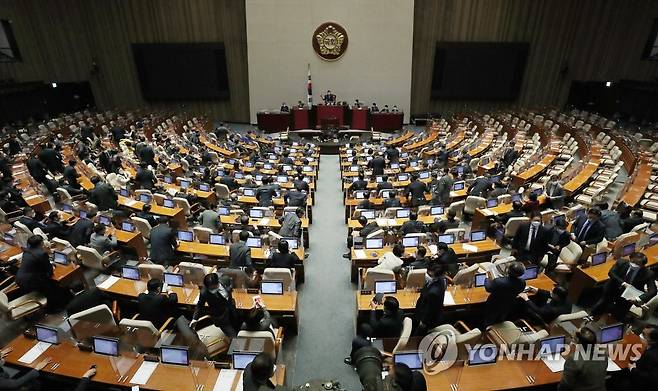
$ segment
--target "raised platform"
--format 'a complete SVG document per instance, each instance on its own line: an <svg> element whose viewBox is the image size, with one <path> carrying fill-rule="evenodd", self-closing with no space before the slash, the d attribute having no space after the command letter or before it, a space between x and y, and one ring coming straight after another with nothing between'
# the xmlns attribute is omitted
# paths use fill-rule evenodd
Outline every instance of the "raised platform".
<svg viewBox="0 0 658 391"><path fill-rule="evenodd" d="M332 131L322 130L305 129L288 132L288 137L290 141L311 142L317 145L320 149L320 154L338 154L340 147L350 142L359 143L372 140L373 136L373 132L364 130L344 130Z"/></svg>

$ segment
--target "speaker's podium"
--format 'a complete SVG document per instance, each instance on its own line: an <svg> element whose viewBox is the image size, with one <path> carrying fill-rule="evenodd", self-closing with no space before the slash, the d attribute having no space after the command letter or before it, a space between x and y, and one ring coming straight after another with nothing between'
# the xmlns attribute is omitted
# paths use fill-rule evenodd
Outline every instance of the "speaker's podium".
<svg viewBox="0 0 658 391"><path fill-rule="evenodd" d="M321 127L321 128L325 125L332 125L336 124L337 129L342 127L344 123L344 106L338 105L317 105L316 108L317 125Z"/></svg>
<svg viewBox="0 0 658 391"><path fill-rule="evenodd" d="M305 129L310 129L310 110L305 107L293 107L292 110L293 130Z"/></svg>
<svg viewBox="0 0 658 391"><path fill-rule="evenodd" d="M353 107L351 110L352 117L351 120L351 129L360 130L368 130L368 119L369 109L362 107Z"/></svg>

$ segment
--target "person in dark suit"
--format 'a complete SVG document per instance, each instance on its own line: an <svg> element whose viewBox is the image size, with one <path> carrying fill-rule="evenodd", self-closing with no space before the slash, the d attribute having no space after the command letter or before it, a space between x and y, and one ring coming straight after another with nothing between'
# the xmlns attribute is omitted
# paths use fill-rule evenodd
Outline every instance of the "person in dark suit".
<svg viewBox="0 0 658 391"><path fill-rule="evenodd" d="M387 175L383 175L382 178L382 182L378 183L376 189L378 193L382 190L387 189L392 189L394 188L392 183L389 181L389 177Z"/></svg>
<svg viewBox="0 0 658 391"><path fill-rule="evenodd" d="M619 259L611 269L608 274L609 278L604 286L602 295L598 302L592 307L592 315L600 315L607 312L611 312L616 319L621 320L625 319L629 310L633 304L640 306L648 302L657 292L655 275L653 271L646 267L647 259L645 253L635 252L630 255L629 260ZM638 298L628 300L621 297L621 295L627 286L631 286L643 292Z"/></svg>
<svg viewBox="0 0 658 391"><path fill-rule="evenodd" d="M26 163L28 171L35 181L46 186L48 190L51 194L55 194L56 190L58 186L56 182L51 180L47 178L48 171L46 165L40 160L32 156Z"/></svg>
<svg viewBox="0 0 658 391"><path fill-rule="evenodd" d="M415 335L424 335L430 330L440 324L442 317L444 297L447 286L447 281L444 275L444 269L442 265L438 263L431 263L426 273L426 282L421 291L415 307L414 319Z"/></svg>
<svg viewBox="0 0 658 391"><path fill-rule="evenodd" d="M60 221L58 212L52 211L48 216L45 227L43 230L48 236L50 239L54 238L67 239L69 233L69 229Z"/></svg>
<svg viewBox="0 0 658 391"><path fill-rule="evenodd" d="M273 390L277 387L270 380L274 373L274 362L270 354L266 352L260 352L244 370L242 380L242 389L245 391L260 391Z"/></svg>
<svg viewBox="0 0 658 391"><path fill-rule="evenodd" d="M366 190L368 185L368 181L366 181L363 172L358 173L358 179L352 183L349 187L349 191L352 192L356 190Z"/></svg>
<svg viewBox="0 0 658 391"><path fill-rule="evenodd" d="M468 196L476 196L486 198L489 191L491 187L491 181L488 177L484 176L479 176L475 180L470 186L468 190Z"/></svg>
<svg viewBox="0 0 658 391"><path fill-rule="evenodd" d="M229 254L230 268L238 268L252 265L251 256L251 249L245 244L249 236L249 232L244 230L239 233L239 241L230 245L229 250Z"/></svg>
<svg viewBox="0 0 658 391"><path fill-rule="evenodd" d="M447 274L454 276L457 272L459 268L459 261L455 251L446 244L447 243L439 242L436 244L437 248L436 261L442 265Z"/></svg>
<svg viewBox="0 0 658 391"><path fill-rule="evenodd" d="M653 326L644 328L642 333L647 343L647 347L637 361L630 366L631 369L627 376L629 381L626 383L631 387L620 387L619 390L647 390L653 388L658 382L658 328Z"/></svg>
<svg viewBox="0 0 658 391"><path fill-rule="evenodd" d="M564 206L565 200L565 194L564 190L559 181L559 178L555 175L551 175L546 185L545 189L545 193L547 197L549 205L548 206L554 209L560 209Z"/></svg>
<svg viewBox="0 0 658 391"><path fill-rule="evenodd" d="M531 214L530 222L521 224L518 228L512 242L512 247L518 260L523 262L528 261L535 264L539 263L548 250L548 245L551 238L550 231L542 225L542 216L537 210Z"/></svg>
<svg viewBox="0 0 658 391"><path fill-rule="evenodd" d="M178 227L178 223L174 220L169 220L165 217L161 216L158 221L158 224L152 228L150 235L150 257L153 262L167 267L176 259L175 250L178 246L177 235L176 231Z"/></svg>
<svg viewBox="0 0 658 391"><path fill-rule="evenodd" d="M357 206L358 209L375 209L376 205L373 202L374 197L375 199L375 195L370 192L365 193L365 197L362 201L361 200Z"/></svg>
<svg viewBox="0 0 658 391"><path fill-rule="evenodd" d="M290 269L294 268L296 264L302 264L299 258L294 252L290 252L289 248L289 244L287 240L279 240L277 246L277 251L271 253L270 259L267 263L268 267L284 268L288 268Z"/></svg>
<svg viewBox="0 0 658 391"><path fill-rule="evenodd" d="M551 292L533 287L529 289L535 294L530 298L527 293L520 293L519 297L526 302L526 311L532 316L537 317L544 323L549 324L555 320L559 315L571 313L572 304L568 302L567 297L568 293L567 289L561 286L556 285Z"/></svg>
<svg viewBox="0 0 658 391"><path fill-rule="evenodd" d="M388 146L385 152L386 159L391 163L397 163L399 162L400 152L396 147L392 146Z"/></svg>
<svg viewBox="0 0 658 391"><path fill-rule="evenodd" d="M548 245L549 250L548 254L548 264L545 269L549 271L553 270L557 264L560 253L564 247L568 246L571 242L571 237L567 230L568 224L565 218L560 218L555 221L550 233L550 237Z"/></svg>
<svg viewBox="0 0 658 391"><path fill-rule="evenodd" d="M418 214L412 211L409 216L409 220L403 223L399 231L402 236L406 235L410 233L422 233L427 231L426 225L422 222L418 220Z"/></svg>
<svg viewBox="0 0 658 391"><path fill-rule="evenodd" d="M500 217L500 222L504 225L508 222L510 218L517 217L525 217L526 215L525 211L523 209L523 204L519 201L513 201L512 206L512 210L509 212Z"/></svg>
<svg viewBox="0 0 658 391"><path fill-rule="evenodd" d="M78 161L75 160L69 160L68 165L63 172L63 177L70 187L74 189L80 190L81 186L78 181L78 179L81 175L77 172L75 167Z"/></svg>
<svg viewBox="0 0 658 391"><path fill-rule="evenodd" d="M277 191L279 187L278 184L273 184L272 177L267 176L262 179L262 185L256 189L256 197L259 202L259 206L269 206L273 205L273 198L277 195Z"/></svg>
<svg viewBox="0 0 658 391"><path fill-rule="evenodd" d="M303 191L307 193L305 194L309 194L310 190L310 186L307 182L303 180L304 176L303 174L298 174L294 180L293 181L293 186L299 191Z"/></svg>
<svg viewBox="0 0 658 391"><path fill-rule="evenodd" d="M582 215L578 217L572 225L572 240L578 243L583 247L587 245L595 245L599 243L603 240L605 232L605 226L600 221L601 212L599 208L593 207L588 210L587 216Z"/></svg>
<svg viewBox="0 0 658 391"><path fill-rule="evenodd" d="M393 191L388 193L388 198L385 199L383 203L384 208L400 207L402 206L400 200L396 197L396 192Z"/></svg>
<svg viewBox="0 0 658 391"><path fill-rule="evenodd" d="M20 217L18 221L23 224L32 232L35 228L39 228L43 230L45 226L42 222L38 221L35 217L35 212L32 208L28 206L23 208L23 216Z"/></svg>
<svg viewBox="0 0 658 391"><path fill-rule="evenodd" d="M220 277L215 273L210 273L204 277L204 285L199 295L199 299L190 326L196 322L202 314L207 311L211 318L214 325L222 330L226 336L232 338L237 336L237 331L242 322L235 306L235 302L232 296L231 278L226 275Z"/></svg>
<svg viewBox="0 0 658 391"><path fill-rule="evenodd" d="M145 144L142 148L138 150L138 156L140 160L140 162L145 163L147 167L150 165L154 167L156 166L155 157L155 152L153 148L149 145Z"/></svg>
<svg viewBox="0 0 658 391"><path fill-rule="evenodd" d="M511 147L504 152L502 162L505 166L509 166L514 163L514 161L518 158L519 154L520 153L513 148Z"/></svg>
<svg viewBox="0 0 658 391"><path fill-rule="evenodd" d="M134 179L136 185L138 189L142 189L153 190L157 181L155 176L152 171L148 169L148 164L144 163L141 163L138 169Z"/></svg>
<svg viewBox="0 0 658 391"><path fill-rule="evenodd" d="M533 192L528 195L528 199L523 203L522 210L526 212L527 213L539 212L540 208L540 204L536 193Z"/></svg>
<svg viewBox="0 0 658 391"><path fill-rule="evenodd" d="M169 317L175 317L176 307L178 303L177 293L169 292L166 295L162 294L163 283L159 279L153 278L147 282L147 292L143 292L138 295L138 302L139 320L145 320L150 321L158 330L166 322Z"/></svg>
<svg viewBox="0 0 658 391"><path fill-rule="evenodd" d="M366 338L398 338L402 330L404 313L400 310L398 301L394 296L389 296L385 298L383 305L383 311L381 315L376 312L377 303L371 302L371 309L368 322L360 325L360 331L359 335Z"/></svg>
<svg viewBox="0 0 658 391"><path fill-rule="evenodd" d="M384 173L385 164L385 160L382 153L380 152L368 162L367 165L368 168L372 169L373 176L374 175L383 175Z"/></svg>
<svg viewBox="0 0 658 391"><path fill-rule="evenodd" d="M44 295L47 299L47 312L54 313L60 311L69 301L71 296L68 291L60 288L52 278L54 271L53 267L50 262L48 253L44 249L44 241L42 237L37 235L33 235L27 239L27 247L23 253L21 263L16 275L16 282L20 289L26 293L36 291Z"/></svg>
<svg viewBox="0 0 658 391"><path fill-rule="evenodd" d="M525 266L520 262L513 262L508 268L507 272L508 276L493 278L491 272L489 272L484 286L489 295L485 303L484 320L483 325L485 329L489 326L506 320L512 309L511 303L513 303L517 296L524 291L526 285L525 280L520 278L525 272Z"/></svg>
<svg viewBox="0 0 658 391"><path fill-rule="evenodd" d="M631 212L630 217L621 220L623 232L624 233L632 232L631 231L634 227L643 223L644 223L643 214L642 209L636 209Z"/></svg>
<svg viewBox="0 0 658 391"><path fill-rule="evenodd" d="M96 205L100 211L104 211L118 208L118 196L116 192L113 187L106 183L101 181L99 177L96 176L91 179L91 182L96 186L91 191L89 195L90 201Z"/></svg>
<svg viewBox="0 0 658 391"><path fill-rule="evenodd" d="M139 212L135 213L135 217L141 218L144 219L153 227L158 224L158 217L150 212L151 210L151 205L145 203L142 208L143 209Z"/></svg>
<svg viewBox="0 0 658 391"><path fill-rule="evenodd" d="M96 214L95 212L88 212L86 218L79 218L76 222L70 229L68 236L68 241L75 247L82 245L86 245L89 243L91 235L93 231L94 227L93 219L95 218Z"/></svg>
<svg viewBox="0 0 658 391"><path fill-rule="evenodd" d="M424 182L420 181L418 176L415 172L411 176L411 182L406 188L405 192L410 206L415 207L426 204L425 194L428 190L427 186Z"/></svg>
<svg viewBox="0 0 658 391"><path fill-rule="evenodd" d="M577 331L573 342L577 346L572 346L565 358L564 368L562 373L562 377L558 386L558 391L571 391L575 390L582 391L606 390L606 372L608 360L608 354L598 354L595 348L597 341L596 333L586 325L582 327Z"/></svg>
<svg viewBox="0 0 658 391"><path fill-rule="evenodd" d="M445 173L441 178L439 178L436 184L432 190L433 195L432 200L432 205L450 205L450 192L452 191L454 183L454 178L452 173L447 169Z"/></svg>
<svg viewBox="0 0 658 391"><path fill-rule="evenodd" d="M51 143L47 143L38 155L39 160L51 171L55 173L63 173L64 167L61 156L53 147Z"/></svg>
<svg viewBox="0 0 658 391"><path fill-rule="evenodd" d="M409 265L410 269L427 269L432 261L426 255L428 250L423 246L417 247L415 256L413 261Z"/></svg>
<svg viewBox="0 0 658 391"><path fill-rule="evenodd" d="M225 185L229 188L230 191L233 191L239 188L240 186L236 180L235 179L233 170L226 175L221 176L219 183Z"/></svg>

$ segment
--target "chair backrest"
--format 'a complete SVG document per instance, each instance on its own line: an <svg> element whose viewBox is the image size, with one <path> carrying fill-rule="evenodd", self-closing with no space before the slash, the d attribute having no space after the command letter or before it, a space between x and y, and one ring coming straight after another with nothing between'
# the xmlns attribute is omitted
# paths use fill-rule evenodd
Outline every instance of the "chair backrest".
<svg viewBox="0 0 658 391"><path fill-rule="evenodd" d="M239 269L223 268L219 270L220 275L228 275L232 280L234 289L242 289L246 288L245 282L248 277L245 271Z"/></svg>
<svg viewBox="0 0 658 391"><path fill-rule="evenodd" d="M218 199L228 199L230 196L230 191L227 185L221 184L215 184L215 189L216 195Z"/></svg>
<svg viewBox="0 0 658 391"><path fill-rule="evenodd" d="M429 205L422 205L418 207L418 213L417 211L418 216L426 216L430 214L431 210L431 206Z"/></svg>
<svg viewBox="0 0 658 391"><path fill-rule="evenodd" d="M366 239L375 238L383 238L385 234L385 232L383 229L379 229L375 231L374 231L367 235Z"/></svg>
<svg viewBox="0 0 658 391"><path fill-rule="evenodd" d="M143 263L138 265L138 269L140 274L140 278L150 280L148 279L156 278L163 282L165 269L164 265Z"/></svg>
<svg viewBox="0 0 658 391"><path fill-rule="evenodd" d="M28 227L19 221L15 221L13 224L17 229L20 232L28 236L32 236L32 233Z"/></svg>
<svg viewBox="0 0 658 391"><path fill-rule="evenodd" d="M190 282L196 285L203 285L203 280L206 274L206 270L202 264L193 262L180 262L178 266L180 274L183 274L185 282Z"/></svg>
<svg viewBox="0 0 658 391"><path fill-rule="evenodd" d="M61 202L62 201L70 200L72 198L69 192L65 189L61 187L57 187L59 188L56 188L56 192L59 194Z"/></svg>
<svg viewBox="0 0 658 391"><path fill-rule="evenodd" d="M394 348L392 354L397 352L405 349L411 336L412 326L413 323L411 318L405 317L403 320L403 326L401 334L397 344Z"/></svg>
<svg viewBox="0 0 658 391"><path fill-rule="evenodd" d="M139 217L133 216L135 217L131 217L131 220L144 238L149 239L150 237L150 233L152 228L149 222L145 219Z"/></svg>
<svg viewBox="0 0 658 391"><path fill-rule="evenodd" d="M2 312L2 314L6 314L10 312L11 311L8 297L4 292L0 291L0 312Z"/></svg>
<svg viewBox="0 0 658 391"><path fill-rule="evenodd" d="M42 237L44 241L44 245L47 247L50 247L50 243L48 237L42 229L37 227L33 231L34 235L37 235Z"/></svg>
<svg viewBox="0 0 658 391"><path fill-rule="evenodd" d="M473 285L475 276L479 269L479 264L474 264L458 271L453 278L453 285L471 286Z"/></svg>
<svg viewBox="0 0 658 391"><path fill-rule="evenodd" d="M511 217L513 218L509 218L505 226L505 231L504 235L507 237L513 237L521 224L529 222L529 218L527 217Z"/></svg>
<svg viewBox="0 0 658 391"><path fill-rule="evenodd" d="M460 235L464 236L466 231L464 228L450 228L452 229L447 229L445 232L445 234L452 234L455 238L456 240Z"/></svg>
<svg viewBox="0 0 658 391"><path fill-rule="evenodd" d="M116 322L110 309L106 304L101 304L83 311L70 315L68 319L71 329L76 340L82 341L96 335L115 335L118 329Z"/></svg>
<svg viewBox="0 0 658 391"><path fill-rule="evenodd" d="M153 195L151 191L146 189L138 189L134 191L135 195L138 197L143 194L145 194L149 196L149 198L153 198Z"/></svg>
<svg viewBox="0 0 658 391"><path fill-rule="evenodd" d="M621 258L622 254L623 247L627 245L638 241L641 235L637 232L630 232L625 234L620 235L615 241L612 253L615 258Z"/></svg>
<svg viewBox="0 0 658 391"><path fill-rule="evenodd" d="M123 333L123 337L129 345L134 345L145 348L152 348L156 346L159 340L160 334L151 321L141 320L135 320L126 318L119 321L119 327Z"/></svg>
<svg viewBox="0 0 658 391"><path fill-rule="evenodd" d="M199 242L208 243L209 241L209 235L213 233L212 229L201 226L196 226L192 228L195 236L198 240Z"/></svg>
<svg viewBox="0 0 658 391"><path fill-rule="evenodd" d="M153 199L157 205L162 205L164 204L164 200L168 198L166 195L159 193L154 193L153 195Z"/></svg>
<svg viewBox="0 0 658 391"><path fill-rule="evenodd" d="M473 214L476 209L486 207L486 199L482 197L474 196L468 196L466 199L464 209L464 213Z"/></svg>
<svg viewBox="0 0 658 391"><path fill-rule="evenodd" d="M187 199L186 198L178 197L173 197L173 201L176 203L177 207L181 208L186 216L189 216L191 213L191 207Z"/></svg>
<svg viewBox="0 0 658 391"><path fill-rule="evenodd" d="M425 283L425 274L427 269L414 269L409 271L407 275L406 281L405 288L422 288Z"/></svg>
<svg viewBox="0 0 658 391"><path fill-rule="evenodd" d="M390 207L385 209L383 217L388 218L396 218L397 214L397 210L403 209L399 207Z"/></svg>
<svg viewBox="0 0 658 391"><path fill-rule="evenodd" d="M291 269L285 268L265 268L263 274L263 280L282 280L283 282L284 290L289 291L295 290L294 278Z"/></svg>
<svg viewBox="0 0 658 391"><path fill-rule="evenodd" d="M457 218L461 218L462 215L464 210L465 205L465 201L463 200L451 203L448 209L450 211L454 212Z"/></svg>
<svg viewBox="0 0 658 391"><path fill-rule="evenodd" d="M263 352L267 352L270 353L273 359L276 359L276 353L274 336L271 331L254 331L240 330L237 335L238 337L249 338L258 338L264 340L264 347Z"/></svg>
<svg viewBox="0 0 658 391"><path fill-rule="evenodd" d="M365 273L363 287L362 289L367 290L373 290L376 281L395 280L395 273L390 270L372 268L368 268Z"/></svg>
<svg viewBox="0 0 658 391"><path fill-rule="evenodd" d="M584 319L588 317L589 317L589 315L586 311L582 310L577 312L559 315L552 323L553 324L557 324L563 322L580 319Z"/></svg>
<svg viewBox="0 0 658 391"><path fill-rule="evenodd" d="M102 262L103 258L98 252L97 250L91 247L83 246L81 245L76 248L81 261L82 265L98 270L105 270Z"/></svg>
<svg viewBox="0 0 658 391"><path fill-rule="evenodd" d="M571 266L577 264L583 252L582 248L575 242L571 241L568 245L562 248L559 255L559 259L564 263Z"/></svg>

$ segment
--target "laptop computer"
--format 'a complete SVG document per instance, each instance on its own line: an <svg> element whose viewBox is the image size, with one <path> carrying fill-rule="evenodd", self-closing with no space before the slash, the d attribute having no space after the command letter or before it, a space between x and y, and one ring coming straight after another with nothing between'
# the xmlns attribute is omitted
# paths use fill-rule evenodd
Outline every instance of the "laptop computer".
<svg viewBox="0 0 658 391"><path fill-rule="evenodd" d="M283 285L283 281L271 280L262 280L260 288L261 294L282 295L284 290Z"/></svg>
<svg viewBox="0 0 658 391"><path fill-rule="evenodd" d="M209 237L209 244L222 245L226 244L226 241L224 236L220 234L210 234Z"/></svg>
<svg viewBox="0 0 658 391"><path fill-rule="evenodd" d="M453 185L453 191L457 191L462 190L465 188L465 182L461 181L457 182L456 181Z"/></svg>
<svg viewBox="0 0 658 391"><path fill-rule="evenodd" d="M52 327L40 324L36 324L35 327L36 339L41 342L44 342L52 344L58 344L59 342L58 332L57 328Z"/></svg>
<svg viewBox="0 0 658 391"><path fill-rule="evenodd" d="M392 294L396 293L397 289L396 283L395 279L390 281L375 281L375 294L381 293L382 294Z"/></svg>
<svg viewBox="0 0 658 391"><path fill-rule="evenodd" d="M485 282L487 278L487 274L485 273L476 273L474 279L474 283L475 287L481 287L485 285Z"/></svg>
<svg viewBox="0 0 658 391"><path fill-rule="evenodd" d="M470 234L470 242L475 242L482 241L486 239L486 232L483 230L477 230L475 231L471 231Z"/></svg>
<svg viewBox="0 0 658 391"><path fill-rule="evenodd" d="M191 242L194 241L194 236L192 231L185 231L181 230L177 232L177 236L179 240L187 242Z"/></svg>
<svg viewBox="0 0 658 391"><path fill-rule="evenodd" d="M163 275L164 283L168 284L169 286L173 286L180 287L184 286L184 277L183 275L179 273L175 273L165 272Z"/></svg>
<svg viewBox="0 0 658 391"><path fill-rule="evenodd" d="M160 351L161 355L161 363L165 364L184 365L186 366L189 365L189 356L188 347L180 346L161 346Z"/></svg>
<svg viewBox="0 0 658 391"><path fill-rule="evenodd" d="M418 247L420 241L418 236L410 236L406 237L402 237L402 243L404 247Z"/></svg>
<svg viewBox="0 0 658 391"><path fill-rule="evenodd" d="M384 246L384 239L382 238L367 238L365 241L365 248L368 249L382 249Z"/></svg>
<svg viewBox="0 0 658 391"><path fill-rule="evenodd" d="M99 219L100 224L107 226L111 226L111 221L109 217L105 216L100 216Z"/></svg>
<svg viewBox="0 0 658 391"><path fill-rule="evenodd" d="M512 202L521 201L522 201L522 194L516 193L517 194L512 194L511 198Z"/></svg>
<svg viewBox="0 0 658 391"><path fill-rule="evenodd" d="M262 246L262 241L260 237L249 237L248 239L247 237L246 243L247 247L254 248L261 248Z"/></svg>
<svg viewBox="0 0 658 391"><path fill-rule="evenodd" d="M181 189L185 189L189 188L190 184L190 181L185 180L181 180L180 183L180 187Z"/></svg>
<svg viewBox="0 0 658 391"><path fill-rule="evenodd" d="M122 278L124 278L132 280L140 280L140 273L138 268L137 267L129 266L123 266L121 270L121 274Z"/></svg>
<svg viewBox="0 0 658 391"><path fill-rule="evenodd" d="M473 366L477 365L492 364L496 362L498 357L498 350L497 346L493 345L483 345L476 349L475 348L468 351L468 365Z"/></svg>
<svg viewBox="0 0 658 391"><path fill-rule="evenodd" d="M524 280L529 280L537 278L539 271L538 267L536 266L527 266L524 273L520 278Z"/></svg>
<svg viewBox="0 0 658 391"><path fill-rule="evenodd" d="M92 339L92 346L94 353L111 356L119 356L119 340L116 338L94 336Z"/></svg>
<svg viewBox="0 0 658 391"><path fill-rule="evenodd" d="M439 215L443 215L444 213L444 207L442 206L434 206L430 208L430 215L434 216Z"/></svg>
<svg viewBox="0 0 658 391"><path fill-rule="evenodd" d="M139 201L145 203L150 203L151 199L151 197L147 194L143 194L143 193L139 195Z"/></svg>
<svg viewBox="0 0 658 391"><path fill-rule="evenodd" d="M402 209L397 209L396 212L396 217L399 218L409 218L411 210L406 208Z"/></svg>
<svg viewBox="0 0 658 391"><path fill-rule="evenodd" d="M83 210L79 210L78 214L79 216L79 218L87 218L87 212Z"/></svg>
<svg viewBox="0 0 658 391"><path fill-rule="evenodd" d="M121 196L125 197L129 197L130 193L129 192L127 189L120 189L120 192L119 192Z"/></svg>
<svg viewBox="0 0 658 391"><path fill-rule="evenodd" d="M454 244L455 240L455 238L453 234L441 234L443 235L439 235L438 240L440 242L448 244Z"/></svg>
<svg viewBox="0 0 658 391"><path fill-rule="evenodd" d="M259 353L255 352L234 352L232 357L232 361L233 369L238 370L244 370L253 360Z"/></svg>
<svg viewBox="0 0 658 391"><path fill-rule="evenodd" d="M636 247L635 243L631 243L624 246L623 245L622 252L622 256L625 257L629 256L633 253L635 252Z"/></svg>
<svg viewBox="0 0 658 391"><path fill-rule="evenodd" d="M493 208L497 206L498 204L498 200L495 198L490 198L492 199L487 199L486 203L486 207L489 208Z"/></svg>
<svg viewBox="0 0 658 391"><path fill-rule="evenodd" d="M411 352L398 352L394 354L394 361L397 365L397 363L405 364L412 370L421 370L423 367L423 351L413 351Z"/></svg>
<svg viewBox="0 0 658 391"><path fill-rule="evenodd" d="M249 188L245 188L243 191L243 195L246 196L255 196L255 189Z"/></svg>
<svg viewBox="0 0 658 391"><path fill-rule="evenodd" d="M368 219L374 219L375 217L375 211L373 210L361 210L360 214Z"/></svg>
<svg viewBox="0 0 658 391"><path fill-rule="evenodd" d="M606 252L602 252L594 254L591 257L591 265L594 266L604 263L605 263L608 257L608 253Z"/></svg>
<svg viewBox="0 0 658 391"><path fill-rule="evenodd" d="M288 242L289 248L289 250L294 250L298 249L299 245L299 243L298 239L294 238L290 238L286 237L281 239L284 240L287 242Z"/></svg>
<svg viewBox="0 0 658 391"><path fill-rule="evenodd" d="M123 221L121 225L121 230L129 232L133 232L135 231L135 227L134 224L128 221Z"/></svg>
<svg viewBox="0 0 658 391"><path fill-rule="evenodd" d="M67 255L67 254L58 251L54 251L53 254L53 261L58 264L63 265L68 265L69 261Z"/></svg>
<svg viewBox="0 0 658 391"><path fill-rule="evenodd" d="M163 202L163 206L169 208L174 208L175 206L175 201L174 203L173 199L164 199Z"/></svg>
<svg viewBox="0 0 658 391"><path fill-rule="evenodd" d="M230 209L226 207L218 207L217 210L217 212L220 216L225 215L230 215Z"/></svg>
<svg viewBox="0 0 658 391"><path fill-rule="evenodd" d="M613 325L602 327L600 331L599 339L600 343L605 344L621 340L624 336L624 325L620 323Z"/></svg>
<svg viewBox="0 0 658 391"><path fill-rule="evenodd" d="M264 216L264 210L260 209L255 209L253 208L249 210L249 217L252 218L263 218Z"/></svg>

